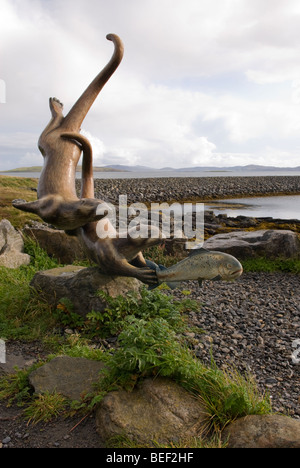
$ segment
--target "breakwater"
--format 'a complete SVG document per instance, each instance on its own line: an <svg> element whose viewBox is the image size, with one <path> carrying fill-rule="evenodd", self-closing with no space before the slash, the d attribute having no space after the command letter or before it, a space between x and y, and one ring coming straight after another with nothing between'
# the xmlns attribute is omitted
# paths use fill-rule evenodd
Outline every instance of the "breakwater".
<svg viewBox="0 0 300 468"><path fill-rule="evenodd" d="M300 176L258 176L256 177L224 177L186 178L154 178L132 179L95 179L95 197L113 203L118 203L120 195L127 195L128 203L141 202L145 203L154 202L186 201L207 200L230 198L245 196L256 196L290 194L300 194ZM81 181L79 178L76 182L76 187L79 192L81 185Z"/></svg>

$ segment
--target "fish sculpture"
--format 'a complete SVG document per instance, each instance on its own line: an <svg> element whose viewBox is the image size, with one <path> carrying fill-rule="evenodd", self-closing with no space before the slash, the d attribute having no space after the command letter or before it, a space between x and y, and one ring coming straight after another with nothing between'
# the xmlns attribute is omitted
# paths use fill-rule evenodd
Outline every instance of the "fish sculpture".
<svg viewBox="0 0 300 468"><path fill-rule="evenodd" d="M162 265L158 265L148 260L146 261L149 268L155 269L158 281L158 285L164 283L165 283L172 289L179 287L181 282L191 280L197 280L201 287L203 280L210 280L215 281L220 280L229 281L233 281L240 277L243 271L243 268L241 264L236 258L229 254L217 251L210 251L203 248L192 250L188 257L168 268L167 268ZM150 287L152 289L158 286Z"/></svg>

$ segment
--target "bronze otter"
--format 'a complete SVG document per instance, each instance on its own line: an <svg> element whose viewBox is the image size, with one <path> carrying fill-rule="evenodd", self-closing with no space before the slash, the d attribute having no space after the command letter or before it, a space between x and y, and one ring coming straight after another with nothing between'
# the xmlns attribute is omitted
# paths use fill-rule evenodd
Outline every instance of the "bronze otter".
<svg viewBox="0 0 300 468"><path fill-rule="evenodd" d="M156 272L148 268L141 251L149 246L161 243L160 232L147 238L132 238L129 231L126 237L120 236L115 232L113 237L102 239L97 235L97 222L103 222L105 229L113 230L108 220L103 213L98 215L97 210L102 201L94 198L94 187L92 157L92 149L88 140L80 134L80 127L86 115L99 93L121 62L124 50L122 42L116 34L109 34L106 38L114 43L114 52L109 62L87 88L65 117L63 115L63 106L57 98L50 98L51 120L39 138L38 146L44 158L44 166L39 181L37 194L39 200L27 203L23 200L15 200L12 205L17 209L38 214L44 221L68 232L73 231L84 243L87 253L92 260L97 263L104 273L109 274L134 277L147 284L157 284ZM76 168L82 152L83 154L81 199L77 197L75 186Z"/></svg>

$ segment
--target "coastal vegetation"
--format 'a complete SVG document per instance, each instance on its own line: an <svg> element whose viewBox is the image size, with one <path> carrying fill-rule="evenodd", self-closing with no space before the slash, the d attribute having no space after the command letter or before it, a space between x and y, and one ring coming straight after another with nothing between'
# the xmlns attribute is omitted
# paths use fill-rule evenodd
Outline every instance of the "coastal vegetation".
<svg viewBox="0 0 300 468"><path fill-rule="evenodd" d="M210 416L210 428L220 431L229 423L239 417L252 414L267 414L272 412L271 401L268 395L261 392L252 376L248 373L242 374L233 368L219 369L211 356L210 365L204 364L193 350L193 336L201 336L206 331L199 327L190 328L189 316L193 313L201 313L201 302L189 299L189 291L185 291L185 299L179 301L166 293L163 288L154 291L142 290L140 299L134 294L114 299L106 297L108 305L103 315L91 310L85 319L73 313L71 303L62 300L56 308L49 306L29 285L36 272L60 266L56 259L51 257L32 240L25 238L25 252L31 256L30 265L11 270L0 266L0 338L9 341L30 342L38 339L43 345L46 355L27 370L18 370L13 374L0 378L0 401L21 406L24 410L24 417L31 424L50 420L60 415L69 416L75 413L90 414L105 395L113 389L124 388L132 389L140 379L150 376L166 376L173 379L202 401ZM80 401L68 401L57 394L33 395L28 378L31 371L59 354L105 361L109 370L100 379L93 393L87 395ZM6 218L17 228L21 229L27 221L39 220L36 216L17 211L11 207L11 201L16 198L23 198L29 201L36 199L37 179L28 179L0 176L1 197L0 218ZM258 258L241 261L245 272L281 272L300 275L300 259L276 259ZM150 258L154 257L161 263L169 265L178 260L155 247L147 252ZM101 344L112 337L118 345L108 348ZM132 447L132 442L126 439L117 441L121 447ZM220 440L210 440L206 446L221 446ZM189 447L204 445L201 439L190 442Z"/></svg>
<svg viewBox="0 0 300 468"><path fill-rule="evenodd" d="M23 199L27 201L32 201L36 200L37 196L36 192L38 183L38 179L32 178L26 178L3 176L0 175L0 219L8 219L14 227L20 229L27 223L31 221L40 221L40 218L33 214L20 211L13 208L12 203L13 199Z"/></svg>
<svg viewBox="0 0 300 468"><path fill-rule="evenodd" d="M92 311L84 321L78 316L72 315L69 304L63 303L54 310L30 289L30 280L37 271L54 267L59 265L32 241L26 241L25 250L32 256L31 264L14 270L0 268L0 336L7 340L42 340L49 353L48 358L63 354L101 360L108 364L109 371L99 382L98 388L93 395L88 395L84 401L66 404L57 395L37 397L31 393L27 378L32 368L0 379L0 397L25 406L24 415L32 422L49 419L49 408L53 408L52 418L59 413L77 409L91 411L106 393L113 389L134 386L141 377L158 375L170 377L201 398L211 416L211 424L220 429L236 417L251 414L264 414L272 411L268 396L262 396L257 389L254 380L249 376L244 377L234 370L220 371L212 360L211 366L205 366L194 355L189 346L189 333L191 329L188 323L188 315L190 311L199 309L199 304L187 298L183 301L176 301L162 291L152 291L142 290L142 298L138 299L134 294L114 299L108 297L108 306L103 316ZM112 336L117 336L118 344L115 350L95 349L93 342L94 338L103 339ZM57 335L56 330L61 327L66 328L72 327L73 335ZM195 329L195 333L202 334L202 329Z"/></svg>

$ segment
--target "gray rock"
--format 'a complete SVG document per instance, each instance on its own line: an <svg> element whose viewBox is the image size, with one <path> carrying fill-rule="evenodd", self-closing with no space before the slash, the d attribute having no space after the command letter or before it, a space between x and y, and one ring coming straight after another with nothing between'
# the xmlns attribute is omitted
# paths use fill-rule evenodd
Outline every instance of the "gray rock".
<svg viewBox="0 0 300 468"><path fill-rule="evenodd" d="M300 242L296 233L288 230L259 230L257 231L238 231L216 235L205 241L204 248L211 250L216 250L228 253L242 259L260 256L265 256L269 258L299 258L300 254Z"/></svg>
<svg viewBox="0 0 300 468"><path fill-rule="evenodd" d="M7 437L2 440L2 443L6 445L7 444L11 442L11 438L9 436Z"/></svg>
<svg viewBox="0 0 300 468"><path fill-rule="evenodd" d="M166 378L158 378L154 379L145 379L131 393L124 390L109 393L102 401L96 413L96 421L98 434L106 440L114 436L126 434L130 438L141 443L150 443L154 441L161 443L175 442L198 435L205 426L207 415L200 401L177 384Z"/></svg>
<svg viewBox="0 0 300 468"><path fill-rule="evenodd" d="M225 430L223 434L223 440L228 440L228 448L300 448L300 422L287 416L275 415L250 415L239 419L229 425Z"/></svg>
<svg viewBox="0 0 300 468"><path fill-rule="evenodd" d="M3 218L0 223L0 266L2 266L15 269L22 265L28 265L30 262L30 256L24 253L24 244L23 239L20 233L16 231L9 221Z"/></svg>
<svg viewBox="0 0 300 468"><path fill-rule="evenodd" d="M56 268L51 270L41 271L36 274L31 282L31 286L50 304L56 306L62 298L69 299L73 305L73 311L78 314L84 317L91 311L103 311L107 305L106 301L97 294L100 290L114 298L120 295L124 296L130 292L139 292L142 283L134 278L112 276L108 276L101 273L97 267L93 267L87 268L79 266L65 266L67 267Z"/></svg>
<svg viewBox="0 0 300 468"><path fill-rule="evenodd" d="M41 248L45 250L49 256L56 258L61 264L70 264L76 261L84 260L87 259L80 241L77 237L67 235L64 231L51 228L40 223L33 226L25 226L23 230L23 234L35 240Z"/></svg>
<svg viewBox="0 0 300 468"><path fill-rule="evenodd" d="M7 354L6 357L6 362L4 363L0 363L0 377L2 373L3 374L12 374L16 371L16 367L18 369L22 369L28 367L33 364L33 360L29 360L25 359L22 355L11 354Z"/></svg>
<svg viewBox="0 0 300 468"><path fill-rule="evenodd" d="M59 393L72 400L80 400L81 396L90 392L93 390L93 384L99 379L99 373L106 367L102 362L90 360L83 358L77 358L66 356L61 356L54 359L32 372L29 376L29 383L33 386L36 393L53 392Z"/></svg>

